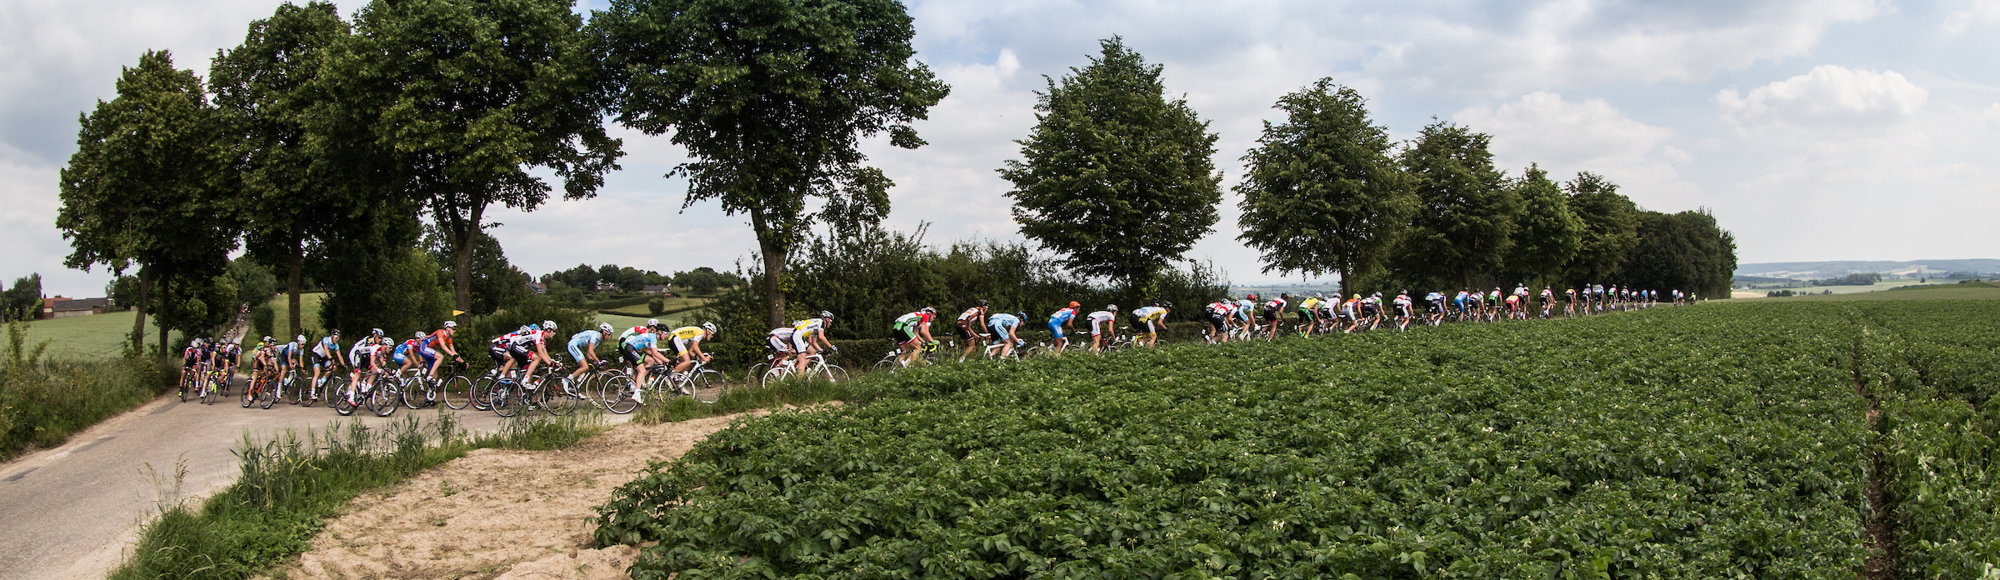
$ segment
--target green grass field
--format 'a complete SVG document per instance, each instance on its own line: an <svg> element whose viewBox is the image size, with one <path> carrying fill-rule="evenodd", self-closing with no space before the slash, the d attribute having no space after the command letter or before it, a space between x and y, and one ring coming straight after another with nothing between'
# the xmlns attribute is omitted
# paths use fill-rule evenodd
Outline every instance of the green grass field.
<svg viewBox="0 0 2000 580"><path fill-rule="evenodd" d="M1984 282L1972 282L1961 284L1937 284L1906 288L1852 293L1838 293L1831 295L1807 296L1770 299L1776 301L1897 301L1922 300L1985 300L2000 299L2000 284Z"/></svg>
<svg viewBox="0 0 2000 580"><path fill-rule="evenodd" d="M121 354L133 326L135 314L132 310L95 315L28 322L26 350L46 340L50 342L44 358L55 360L89 361L115 357ZM149 320L146 328L148 335L145 343L149 348L158 344L159 328ZM180 335L177 331L172 338L177 340Z"/></svg>
<svg viewBox="0 0 2000 580"><path fill-rule="evenodd" d="M302 329L309 331L316 336L323 334L324 330L318 318L319 306L324 293L301 293L301 323ZM281 294L268 303L275 312L273 328L275 334L285 334L289 328L289 297Z"/></svg>
<svg viewBox="0 0 2000 580"><path fill-rule="evenodd" d="M664 310L672 311L705 304L709 302L709 298L672 297L664 300ZM646 318L651 318L647 304L640 304L604 311L605 313Z"/></svg>

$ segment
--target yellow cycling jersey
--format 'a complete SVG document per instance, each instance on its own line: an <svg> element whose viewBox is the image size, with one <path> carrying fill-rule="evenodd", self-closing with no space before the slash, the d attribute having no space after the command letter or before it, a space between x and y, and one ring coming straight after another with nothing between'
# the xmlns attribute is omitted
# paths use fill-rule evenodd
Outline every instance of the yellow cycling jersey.
<svg viewBox="0 0 2000 580"><path fill-rule="evenodd" d="M705 336L705 332L702 328L690 326L691 327L683 327L675 330L670 333L670 338L678 339L693 340L701 339Z"/></svg>
<svg viewBox="0 0 2000 580"><path fill-rule="evenodd" d="M1319 304L1320 300L1317 298L1306 298L1299 304L1299 308L1307 310L1312 310Z"/></svg>

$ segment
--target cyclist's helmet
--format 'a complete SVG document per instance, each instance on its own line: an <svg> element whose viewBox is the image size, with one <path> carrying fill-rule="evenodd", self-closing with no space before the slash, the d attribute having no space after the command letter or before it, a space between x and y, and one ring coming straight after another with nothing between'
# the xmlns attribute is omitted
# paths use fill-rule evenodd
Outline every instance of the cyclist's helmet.
<svg viewBox="0 0 2000 580"><path fill-rule="evenodd" d="M926 314L935 314L936 312L934 308L928 306L923 308L919 311Z"/></svg>
<svg viewBox="0 0 2000 580"><path fill-rule="evenodd" d="M427 334L421 331L416 331L412 339L420 341L424 339Z"/></svg>
<svg viewBox="0 0 2000 580"><path fill-rule="evenodd" d="M306 342L306 337L302 334L295 337L295 342L302 344Z"/></svg>
<svg viewBox="0 0 2000 580"><path fill-rule="evenodd" d="M1169 301L1162 301L1158 304L1164 308L1171 309L1175 306Z"/></svg>
<svg viewBox="0 0 2000 580"><path fill-rule="evenodd" d="M531 324L526 326L524 332L538 332L542 330L539 324Z"/></svg>
<svg viewBox="0 0 2000 580"><path fill-rule="evenodd" d="M822 311L819 315L820 318L827 320L831 320L835 318L833 313L829 311Z"/></svg>
<svg viewBox="0 0 2000 580"><path fill-rule="evenodd" d="M983 308L988 307L988 301L984 299L979 299L975 301L976 307Z"/></svg>
<svg viewBox="0 0 2000 580"><path fill-rule="evenodd" d="M1253 300L1251 301L1257 300L1257 295L1254 293L1250 293L1245 296L1245 300Z"/></svg>
<svg viewBox="0 0 2000 580"><path fill-rule="evenodd" d="M1021 320L1024 321L1029 320L1025 312L1018 312L1014 315Z"/></svg>
<svg viewBox="0 0 2000 580"><path fill-rule="evenodd" d="M703 330L710 334L714 334L718 332L717 326L712 322L705 322L700 326Z"/></svg>
<svg viewBox="0 0 2000 580"><path fill-rule="evenodd" d="M384 332L379 328L374 328L371 332L371 336L379 337L384 336Z"/></svg>
<svg viewBox="0 0 2000 580"><path fill-rule="evenodd" d="M1080 303L1074 301L1068 302L1068 308L1075 308L1080 307Z"/></svg>
<svg viewBox="0 0 2000 580"><path fill-rule="evenodd" d="M330 330L330 336L336 338L341 336L341 332L337 329Z"/></svg>
<svg viewBox="0 0 2000 580"><path fill-rule="evenodd" d="M548 331L553 332L558 330L558 326L556 322L549 320L545 320L542 324L543 328Z"/></svg>
<svg viewBox="0 0 2000 580"><path fill-rule="evenodd" d="M269 336L262 337L262 343L273 343L274 341L273 337Z"/></svg>
<svg viewBox="0 0 2000 580"><path fill-rule="evenodd" d="M1109 312L1118 312L1119 309L1117 305L1113 304L1109 304L1105 309Z"/></svg>
<svg viewBox="0 0 2000 580"><path fill-rule="evenodd" d="M457 323L454 321L448 320L443 323L442 327L446 329L454 329L457 327Z"/></svg>
<svg viewBox="0 0 2000 580"><path fill-rule="evenodd" d="M602 323L596 328L600 333L607 334L611 333L615 329L608 323Z"/></svg>
<svg viewBox="0 0 2000 580"><path fill-rule="evenodd" d="M1279 299L1289 301L1290 297L1288 293L1281 293Z"/></svg>

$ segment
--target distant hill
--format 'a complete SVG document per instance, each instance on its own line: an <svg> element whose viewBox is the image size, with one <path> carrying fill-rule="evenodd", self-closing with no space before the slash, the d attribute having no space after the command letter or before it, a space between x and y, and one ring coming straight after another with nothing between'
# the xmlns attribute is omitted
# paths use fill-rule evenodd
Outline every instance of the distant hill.
<svg viewBox="0 0 2000 580"><path fill-rule="evenodd" d="M1733 276L1740 279L1747 277L1796 279L1816 279L1842 276L1853 273L1879 273L1898 276L1941 275L1949 272L1990 273L2000 273L2000 259L1957 259L1953 260L1785 262L1739 264Z"/></svg>

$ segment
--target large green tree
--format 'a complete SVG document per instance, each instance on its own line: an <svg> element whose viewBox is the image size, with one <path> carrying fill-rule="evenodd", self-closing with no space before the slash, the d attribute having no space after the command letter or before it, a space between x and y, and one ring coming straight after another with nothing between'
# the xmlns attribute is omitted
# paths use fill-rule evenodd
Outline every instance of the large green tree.
<svg viewBox="0 0 2000 580"><path fill-rule="evenodd" d="M499 241L491 235L482 233L475 242L472 261L471 290L472 301L470 313L474 316L484 316L512 306L528 296L530 292L526 284L530 277L509 262ZM444 233L438 228L432 226L425 229L423 245L437 264L447 264L452 257L453 247Z"/></svg>
<svg viewBox="0 0 2000 580"><path fill-rule="evenodd" d="M346 209L339 196L351 166L326 162L326 149L308 138L312 116L326 112L330 85L318 79L329 55L350 33L332 3L312 2L302 7L289 3L279 6L270 18L253 21L242 44L214 58L209 81L225 132L227 159L241 179L241 191L233 199L237 210L246 220L245 245L251 256L282 271L290 306L288 336L302 332L300 299L306 242L320 233L329 217Z"/></svg>
<svg viewBox="0 0 2000 580"><path fill-rule="evenodd" d="M222 201L234 187L218 146L223 142L214 111L208 104L201 79L190 71L175 69L167 51L147 51L136 66L125 69L116 85L117 96L111 101L100 101L91 113L81 116L78 149L62 172L58 191L63 204L56 221L74 250L64 264L88 271L93 265L104 264L117 273L135 264L139 267L140 297L131 338L135 352L142 346L145 320L154 295L181 296L171 288L179 279L200 285L222 273L237 242L238 226L228 205ZM167 356L167 332L161 332L160 356ZM163 326L172 321L189 317L162 317Z"/></svg>
<svg viewBox="0 0 2000 580"><path fill-rule="evenodd" d="M1626 260L1611 280L1630 288L1655 290L1666 293L1677 289L1707 298L1728 297L1736 260L1733 234L1720 228L1714 216L1705 209L1671 214L1648 211L1638 212L1637 239Z"/></svg>
<svg viewBox="0 0 2000 580"><path fill-rule="evenodd" d="M1482 275L1493 275L1504 265L1503 260L1510 245L1515 216L1522 206L1517 192L1508 185L1504 174L1494 167L1489 147L1490 136L1450 122L1438 121L1426 127L1400 155L1404 169L1415 178L1419 206L1393 262L1398 278L1429 287L1470 286Z"/></svg>
<svg viewBox="0 0 2000 580"><path fill-rule="evenodd" d="M891 145L912 149L924 144L911 126L948 93L948 87L914 57L912 19L896 0L613 0L608 10L593 15L591 25L608 83L616 88L617 120L627 127L652 135L672 133L671 142L686 148L693 160L676 167L668 176L689 179L685 206L714 198L729 215L747 215L758 241L762 261L768 322L776 326L785 322L786 262L818 217L841 223L887 214L889 181L878 170L865 166L859 140L886 132ZM835 212L808 213L808 202L818 197Z"/></svg>
<svg viewBox="0 0 2000 580"><path fill-rule="evenodd" d="M1149 288L1154 278L1213 229L1221 196L1220 175L1211 164L1217 138L1183 99L1168 99L1161 78L1163 66L1148 63L1116 37L1101 41L1101 54L1059 80L1049 79L1036 107L1038 123L1021 145L1023 160L1008 160L998 172L1015 186L1006 195L1014 200L1013 214L1024 236L1061 255L1065 265L1084 275L1109 277L1138 292Z"/></svg>
<svg viewBox="0 0 2000 580"><path fill-rule="evenodd" d="M1276 106L1287 115L1282 123L1265 122L1258 146L1246 153L1247 175L1235 190L1242 195L1239 239L1260 252L1265 273L1339 274L1344 293L1358 291L1357 282L1380 268L1417 203L1409 178L1390 155L1391 142L1386 128L1371 124L1363 97L1351 88L1336 86L1331 79L1321 79L1311 86L1280 98Z"/></svg>
<svg viewBox="0 0 2000 580"><path fill-rule="evenodd" d="M577 16L568 0L375 0L356 14L354 34L335 52L323 77L338 98L337 111L321 116L317 132L342 142L363 141L340 149L387 162L362 168L389 174L356 176L359 183L378 184L377 195L406 194L426 208L451 245L456 310L471 311L474 247L487 224L485 211L496 204L529 212L546 201L553 187L530 169L544 168L562 179L565 199L592 197L621 154L618 141L607 136L600 118L607 105ZM356 122L368 130L360 136L347 132Z"/></svg>
<svg viewBox="0 0 2000 580"><path fill-rule="evenodd" d="M1515 219L1511 248L1506 261L1509 270L1532 277L1531 283L1538 287L1547 285L1549 281L1558 276L1575 256L1580 246L1584 225L1569 209L1567 198L1558 184L1548 178L1547 172L1532 164L1512 185L1521 201L1522 209Z"/></svg>
<svg viewBox="0 0 2000 580"><path fill-rule="evenodd" d="M1602 176L1588 172L1581 172L1572 180L1564 184L1569 208L1584 226L1578 252L1566 269L1566 277L1574 284L1602 283L1621 266L1637 242L1638 208L1630 199L1618 192L1618 186Z"/></svg>
<svg viewBox="0 0 2000 580"><path fill-rule="evenodd" d="M4 292L0 292L0 321L34 320L38 315L42 300L42 281L38 272L30 275L18 278Z"/></svg>

